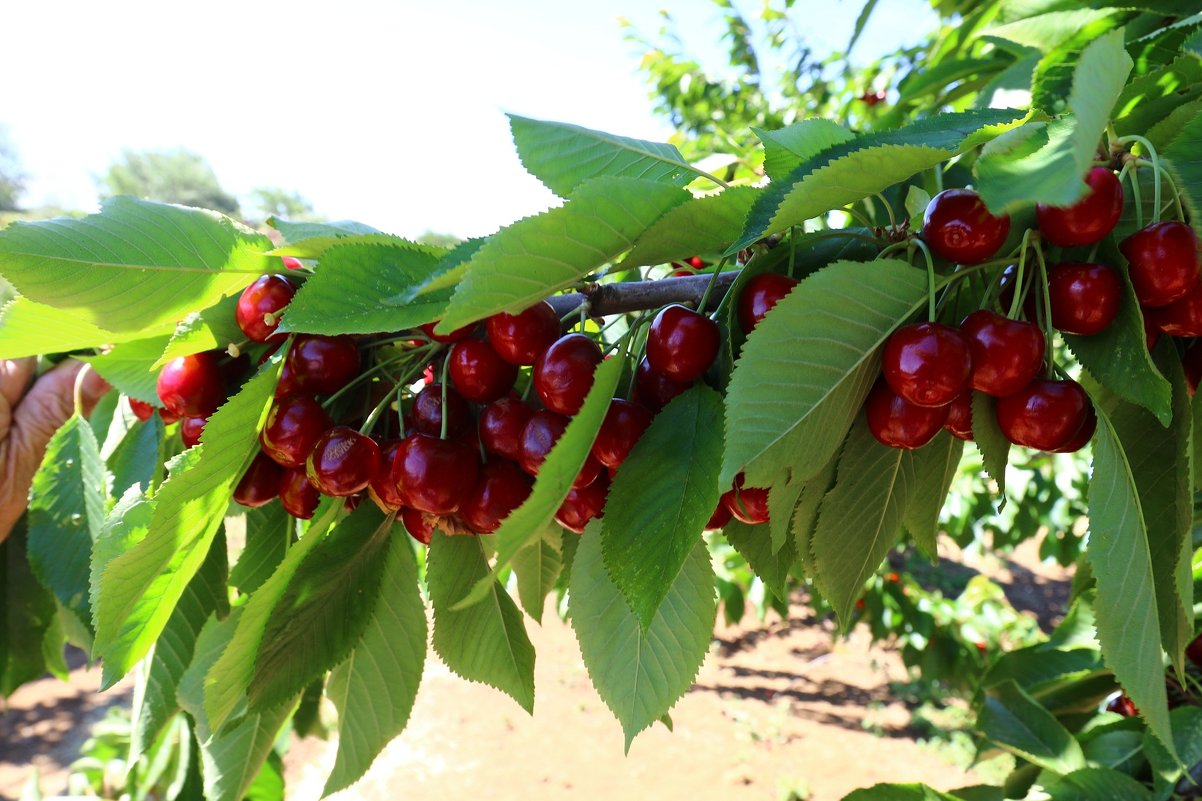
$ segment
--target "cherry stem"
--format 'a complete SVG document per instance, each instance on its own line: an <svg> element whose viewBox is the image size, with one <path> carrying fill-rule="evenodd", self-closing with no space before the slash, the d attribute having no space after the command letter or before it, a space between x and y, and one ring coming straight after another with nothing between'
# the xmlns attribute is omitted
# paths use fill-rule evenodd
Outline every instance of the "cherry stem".
<svg viewBox="0 0 1202 801"><path fill-rule="evenodd" d="M875 226L860 212L854 209L851 205L838 209L857 221L867 229L872 230Z"/></svg>
<svg viewBox="0 0 1202 801"><path fill-rule="evenodd" d="M1144 227L1143 211L1141 193L1137 172L1133 161L1124 166L1123 171L1128 172L1128 176L1130 180L1133 198L1135 202L1137 221L1137 227L1141 229Z"/></svg>
<svg viewBox="0 0 1202 801"><path fill-rule="evenodd" d="M1176 207L1176 217L1182 216L1182 205L1178 188L1175 181L1170 172L1159 165L1150 160L1137 159L1137 163L1141 166L1145 163L1154 168L1159 168L1159 173L1166 182L1172 194L1173 198L1172 202ZM1158 206L1158 213L1162 214L1170 207L1166 202L1162 208Z"/></svg>
<svg viewBox="0 0 1202 801"><path fill-rule="evenodd" d="M936 294L935 287L936 279L932 255L927 244L920 239L914 238L910 240L910 248L916 247L923 252L926 265L928 289L928 314L930 322L936 322Z"/></svg>
<svg viewBox="0 0 1202 801"><path fill-rule="evenodd" d="M89 373L93 371L93 366L89 363L85 362L82 367L76 375L73 387L73 396L74 412L75 416L82 418L84 415L84 408L82 396L82 392L83 382Z"/></svg>
<svg viewBox="0 0 1202 801"><path fill-rule="evenodd" d="M791 226L790 229L789 254L789 258L787 274L789 278L794 278L795 269L796 243L796 238L797 226Z"/></svg>
<svg viewBox="0 0 1202 801"><path fill-rule="evenodd" d="M896 229L897 225L896 217L892 208L885 198L881 193L875 193L874 197L880 200L881 203L884 207L890 221L890 227Z"/></svg>
<svg viewBox="0 0 1202 801"><path fill-rule="evenodd" d="M1155 148L1150 141L1141 136L1133 134L1117 139L1116 143L1121 145L1129 143L1136 143L1146 150L1153 167L1153 224L1158 223L1160 219L1161 185L1161 174L1162 168Z"/></svg>
<svg viewBox="0 0 1202 801"><path fill-rule="evenodd" d="M703 313L706 306L717 282L717 279L722 269L729 262L729 256L716 265L704 292L703 293L697 304L697 310Z"/></svg>
<svg viewBox="0 0 1202 801"><path fill-rule="evenodd" d="M1014 321L1025 297L1024 287L1025 271L1025 265L1029 244L1031 232L1029 228L1023 236L1018 262L1015 285L1012 300L1006 317Z"/></svg>
<svg viewBox="0 0 1202 801"><path fill-rule="evenodd" d="M381 414L391 403L393 399L393 392L389 392L385 396L372 410L360 428L359 433L368 436Z"/></svg>
<svg viewBox="0 0 1202 801"><path fill-rule="evenodd" d="M339 398L351 390L359 386L367 379L393 365L400 364L410 360L417 354L410 352L392 359L382 360L358 375L346 385L329 396L322 404L324 408L328 408Z"/></svg>
<svg viewBox="0 0 1202 801"><path fill-rule="evenodd" d="M1050 305L1050 291L1048 277L1048 270L1042 249L1037 243L1034 249L1039 266L1042 286L1042 315L1041 320L1044 324L1045 346L1045 353L1049 364L1053 369L1055 365L1053 352L1054 338Z"/></svg>
<svg viewBox="0 0 1202 801"><path fill-rule="evenodd" d="M442 363L440 379L441 400L440 415L441 413L440 429L440 439L446 441L449 415L447 411L447 381L449 365L449 349Z"/></svg>

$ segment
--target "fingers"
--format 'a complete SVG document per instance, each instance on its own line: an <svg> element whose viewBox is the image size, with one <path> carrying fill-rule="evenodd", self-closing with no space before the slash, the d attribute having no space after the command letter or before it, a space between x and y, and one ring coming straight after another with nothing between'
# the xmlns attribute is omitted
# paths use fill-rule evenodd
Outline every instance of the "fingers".
<svg viewBox="0 0 1202 801"><path fill-rule="evenodd" d="M39 378L25 396L21 398L13 413L12 426L25 442L39 453L43 453L46 444L53 435L74 413L74 386L83 364L74 360L67 360ZM81 398L84 414L89 413L99 399L109 389L109 385L90 369L81 382Z"/></svg>
<svg viewBox="0 0 1202 801"><path fill-rule="evenodd" d="M8 359L0 360L0 398L10 406L15 406L25 391L36 367L36 360L33 356L21 359Z"/></svg>

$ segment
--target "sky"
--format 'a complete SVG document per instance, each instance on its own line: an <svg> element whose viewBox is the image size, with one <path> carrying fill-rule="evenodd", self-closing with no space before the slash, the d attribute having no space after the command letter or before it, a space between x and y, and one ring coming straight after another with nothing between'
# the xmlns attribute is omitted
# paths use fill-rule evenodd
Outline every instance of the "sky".
<svg viewBox="0 0 1202 801"><path fill-rule="evenodd" d="M443 0L439 2L211 0L202 4L139 0L19 2L5 9L5 56L10 69L0 92L0 117L29 181L24 204L96 210L96 179L125 150L189 148L208 159L224 188L244 198L254 187L271 186L299 192L330 219L353 219L408 238L432 231L475 237L556 204L554 196L520 166L508 128L507 112L662 142L672 129L653 113L648 87L638 70L638 54L617 21L623 16L646 34L658 30L660 7L673 13L691 50L716 50L720 12L709 0L508 0ZM863 60L921 37L937 23L928 5L918 0L881 1L855 52ZM863 0L796 0L794 16L817 53L843 48ZM761 0L735 0L748 15L758 10Z"/></svg>

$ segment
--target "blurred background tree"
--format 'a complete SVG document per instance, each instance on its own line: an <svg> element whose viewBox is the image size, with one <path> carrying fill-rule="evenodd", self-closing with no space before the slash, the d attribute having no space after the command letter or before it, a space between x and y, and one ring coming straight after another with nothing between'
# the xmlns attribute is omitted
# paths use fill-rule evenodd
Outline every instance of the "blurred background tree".
<svg viewBox="0 0 1202 801"><path fill-rule="evenodd" d="M201 155L181 148L173 150L124 151L121 157L109 167L108 172L98 180L101 197L124 195L215 210L231 215L239 215L239 203L235 196L222 188L213 169Z"/></svg>
<svg viewBox="0 0 1202 801"><path fill-rule="evenodd" d="M20 198L25 188L26 176L23 174L18 155L10 139L7 127L0 125L0 211L16 211L20 209Z"/></svg>

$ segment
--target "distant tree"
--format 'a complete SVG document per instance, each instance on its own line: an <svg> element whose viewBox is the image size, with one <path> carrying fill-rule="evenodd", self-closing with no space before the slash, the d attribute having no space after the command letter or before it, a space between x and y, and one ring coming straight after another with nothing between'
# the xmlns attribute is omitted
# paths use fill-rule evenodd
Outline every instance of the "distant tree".
<svg viewBox="0 0 1202 801"><path fill-rule="evenodd" d="M460 244L463 240L456 236L450 234L432 231L426 231L418 237L416 241L420 244L433 246L450 248Z"/></svg>
<svg viewBox="0 0 1202 801"><path fill-rule="evenodd" d="M120 159L109 167L108 173L99 180L102 196L127 195L215 210L234 215L239 213L238 199L221 187L213 169L201 155L184 149L157 151L124 151Z"/></svg>
<svg viewBox="0 0 1202 801"><path fill-rule="evenodd" d="M298 192L286 190L278 187L258 187L250 191L254 219L265 219L273 216L293 220L313 218L313 207L309 200Z"/></svg>
<svg viewBox="0 0 1202 801"><path fill-rule="evenodd" d="M6 127L0 125L0 211L16 211L20 209L19 200L20 195L24 192L26 176L22 173L15 148L12 144Z"/></svg>

